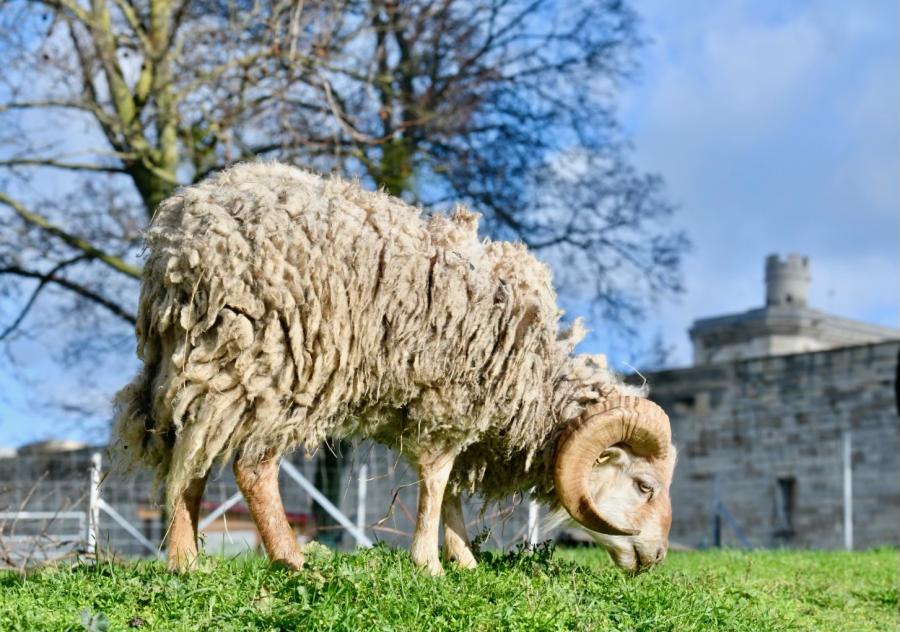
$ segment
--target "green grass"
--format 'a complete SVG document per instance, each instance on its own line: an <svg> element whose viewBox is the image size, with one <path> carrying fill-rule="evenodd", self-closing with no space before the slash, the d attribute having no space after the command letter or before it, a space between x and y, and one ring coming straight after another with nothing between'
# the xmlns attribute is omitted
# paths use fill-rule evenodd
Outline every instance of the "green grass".
<svg viewBox="0 0 900 632"><path fill-rule="evenodd" d="M353 554L332 554L317 548L301 573L290 573L254 556L231 559L203 558L199 570L186 576L171 575L158 562L114 563L47 568L22 578L11 572L0 573L0 629L5 630L272 630L491 630L747 630L896 630L898 621L898 555L894 548L855 553L802 551L714 552L672 553L663 567L633 578L612 567L601 550L543 551L533 555L484 554L477 571L450 570L444 578L429 578L416 571L405 552L379 547Z"/></svg>

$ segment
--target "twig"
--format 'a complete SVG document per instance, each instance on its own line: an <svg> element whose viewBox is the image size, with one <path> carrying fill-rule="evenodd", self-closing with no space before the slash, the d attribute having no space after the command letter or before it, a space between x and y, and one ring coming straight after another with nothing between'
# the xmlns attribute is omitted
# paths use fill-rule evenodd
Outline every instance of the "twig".
<svg viewBox="0 0 900 632"><path fill-rule="evenodd" d="M87 255L80 255L71 259L58 263L52 270L41 276L38 285L31 295L23 308L11 324L0 333L0 340L4 340L8 336L20 325L34 304L38 296L47 283L51 281L55 274L67 266L86 259Z"/></svg>

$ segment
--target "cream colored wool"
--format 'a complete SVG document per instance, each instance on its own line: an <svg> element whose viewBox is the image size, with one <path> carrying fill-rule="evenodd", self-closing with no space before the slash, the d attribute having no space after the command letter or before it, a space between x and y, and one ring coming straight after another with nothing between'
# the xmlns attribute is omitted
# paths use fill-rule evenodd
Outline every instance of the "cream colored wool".
<svg viewBox="0 0 900 632"><path fill-rule="evenodd" d="M278 163L241 164L173 195L161 205L146 236L150 254L145 266L136 333L143 371L117 395L117 441L127 461L150 463L173 499L189 482L239 450L244 458L261 458L267 453L284 454L302 445L311 453L327 438L369 436L410 456L454 446L461 448L450 482L451 490L479 491L490 499L535 486L536 496L552 500L552 451L563 424L579 415L584 405L621 388L601 356L570 355L584 331L579 325L562 332L550 272L519 244L478 240L478 215L460 207L449 216L423 217L419 210L397 199L337 178L325 178Z"/></svg>

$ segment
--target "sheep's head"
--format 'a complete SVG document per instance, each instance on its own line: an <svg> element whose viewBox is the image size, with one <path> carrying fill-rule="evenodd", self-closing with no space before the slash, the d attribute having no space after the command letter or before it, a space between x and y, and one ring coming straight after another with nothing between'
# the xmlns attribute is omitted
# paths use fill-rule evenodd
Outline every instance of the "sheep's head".
<svg viewBox="0 0 900 632"><path fill-rule="evenodd" d="M595 532L595 537L609 552L616 564L631 571L641 571L663 560L668 547L668 535L671 523L671 504L669 492L676 456L667 415L657 406L643 397L619 396L588 407L561 435L557 444L554 472L556 490L562 505L577 522Z"/></svg>

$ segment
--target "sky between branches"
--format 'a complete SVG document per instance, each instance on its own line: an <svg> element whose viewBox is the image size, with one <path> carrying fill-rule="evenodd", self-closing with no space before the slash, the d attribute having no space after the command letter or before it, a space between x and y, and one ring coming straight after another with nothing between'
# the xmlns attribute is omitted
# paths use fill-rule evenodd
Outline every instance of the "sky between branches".
<svg viewBox="0 0 900 632"><path fill-rule="evenodd" d="M848 317L895 327L898 323L898 174L900 170L897 5L884 2L784 2L780 0L726 0L673 3L663 0L637 0L634 4L644 20L642 31L651 40L639 53L642 70L636 82L623 88L621 120L634 141L638 167L664 175L670 196L680 207L674 222L688 230L695 246L684 262L686 292L678 302L665 304L647 318L644 345L661 331L665 344L673 347L672 361L680 366L691 362L687 329L693 319L750 309L763 303L763 258L770 253L798 252L810 256L812 268L811 306ZM79 436L72 428L60 427L52 417L34 413L16 391L17 383L5 381L0 410L0 445L14 445L49 436ZM597 330L583 345L585 351L608 351L616 365L625 367L636 359Z"/></svg>

